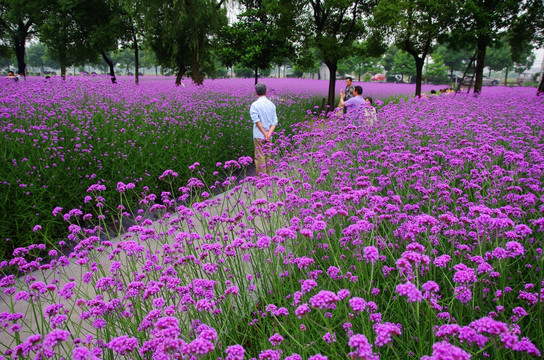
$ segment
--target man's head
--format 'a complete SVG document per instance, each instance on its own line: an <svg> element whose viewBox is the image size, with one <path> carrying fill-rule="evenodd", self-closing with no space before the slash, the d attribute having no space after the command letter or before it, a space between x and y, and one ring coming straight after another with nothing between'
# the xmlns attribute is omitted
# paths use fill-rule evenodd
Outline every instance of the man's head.
<svg viewBox="0 0 544 360"><path fill-rule="evenodd" d="M259 83L255 85L255 91L258 96L261 96L266 95L267 89L265 84Z"/></svg>
<svg viewBox="0 0 544 360"><path fill-rule="evenodd" d="M352 84L353 78L351 76L347 76L346 78L346 82L347 86L351 86Z"/></svg>
<svg viewBox="0 0 544 360"><path fill-rule="evenodd" d="M363 90L361 86L355 86L354 89L354 96L355 94L360 96L361 94L362 96Z"/></svg>
<svg viewBox="0 0 544 360"><path fill-rule="evenodd" d="M8 76L15 76L14 72L12 71L8 71Z"/></svg>

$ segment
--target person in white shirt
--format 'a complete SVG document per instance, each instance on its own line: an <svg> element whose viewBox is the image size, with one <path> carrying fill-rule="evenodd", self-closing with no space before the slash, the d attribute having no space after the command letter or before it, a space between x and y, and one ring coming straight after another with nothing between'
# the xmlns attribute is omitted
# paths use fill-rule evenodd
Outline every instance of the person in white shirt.
<svg viewBox="0 0 544 360"><path fill-rule="evenodd" d="M365 119L372 125L376 121L377 117L376 110L373 106L373 101L372 97L366 97L365 100L366 104L364 110Z"/></svg>
<svg viewBox="0 0 544 360"><path fill-rule="evenodd" d="M271 142L271 138L275 128L278 124L278 120L276 112L276 107L266 96L268 92L265 84L259 83L255 85L255 92L258 97L256 101L251 104L250 111L250 115L253 122L253 135L255 151L255 163L257 172L257 176L264 174L270 175L272 168L269 163L270 159Z"/></svg>

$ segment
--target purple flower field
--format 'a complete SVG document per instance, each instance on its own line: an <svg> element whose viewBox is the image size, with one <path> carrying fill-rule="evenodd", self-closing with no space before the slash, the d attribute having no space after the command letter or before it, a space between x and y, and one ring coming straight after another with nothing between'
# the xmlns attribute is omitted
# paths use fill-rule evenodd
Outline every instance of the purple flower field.
<svg viewBox="0 0 544 360"><path fill-rule="evenodd" d="M153 150L155 155L124 150L154 141L162 147L181 141L173 130L199 133L210 128L209 118L221 123L222 131L235 124L228 141L251 134L245 110L251 98L251 80L206 82L205 87L168 88L158 79L137 87L121 82L116 93L105 81L91 80L52 83L50 92L43 84L24 84L31 90L5 89L0 119L4 143L30 152L27 139L45 152L28 159L44 182L61 171L46 173L46 166L76 157L109 171L93 178L87 169L62 169L86 189L71 188L79 206L61 207L62 197L49 201L48 216L69 231L55 249L44 243L44 223L23 231L35 233L36 242L19 248L0 267L19 270L1 277L0 352L5 359L346 359L482 359L541 358L544 345L543 307L544 159L544 98L534 96L534 89L485 88L482 96L448 95L424 99L406 99L380 107L376 120L332 117L309 124L317 116L304 117L312 96L301 89L319 87L292 83L287 89L298 91L297 97L271 80L272 96L284 121L292 120L275 138L273 176L263 178L247 177L238 183L231 175L250 165L247 143L233 143L233 156L207 163L210 154L221 154L221 148L208 148L213 141L204 142L201 152L193 153L188 166L171 160L176 152ZM112 217L128 230L114 238L108 230ZM143 161L130 176L114 171L134 161ZM147 167L152 156L173 162L161 169ZM145 186L140 178L156 178L157 188ZM12 168L28 162L6 155ZM68 153L67 138L80 136ZM211 195L219 185L228 190L215 197ZM369 83L364 94L377 96ZM46 250L48 261L38 257Z"/></svg>
<svg viewBox="0 0 544 360"><path fill-rule="evenodd" d="M205 169L213 169L216 162L228 160L252 154L251 123L248 112L249 104L254 97L251 84L246 81L208 82L205 88L188 84L178 87L174 86L172 79L152 78L135 87L130 78L122 78L119 85L112 86L107 77L70 78L66 83L59 78L46 79L29 77L26 82L13 83L1 78L0 123L2 156L0 184L1 209L7 213L17 209L17 217L0 217L0 260L6 259L16 246L27 246L37 241L43 241L43 235L27 232L38 225L42 227L46 236L54 238L65 233L64 224L50 215L54 207L75 208L84 211L92 209L93 205L81 203L81 196L89 186L98 182L108 186L108 195L112 195L118 181L146 186L157 192L170 191L171 187L158 181L158 177L165 169L176 168L180 179L175 185L180 186L192 176L188 166L199 161ZM298 122L306 116L306 111L319 102L313 94L279 94L271 97L277 104L282 129L290 130L289 124ZM208 182L215 180L210 171L202 176Z"/></svg>

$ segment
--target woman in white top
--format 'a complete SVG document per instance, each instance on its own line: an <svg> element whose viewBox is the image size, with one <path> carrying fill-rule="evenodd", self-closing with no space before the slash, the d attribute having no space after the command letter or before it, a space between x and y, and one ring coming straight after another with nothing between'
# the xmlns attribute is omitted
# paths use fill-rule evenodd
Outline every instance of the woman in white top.
<svg viewBox="0 0 544 360"><path fill-rule="evenodd" d="M365 98L366 103L364 109L364 115L366 120L372 125L377 118L376 110L373 106L373 100L370 96Z"/></svg>

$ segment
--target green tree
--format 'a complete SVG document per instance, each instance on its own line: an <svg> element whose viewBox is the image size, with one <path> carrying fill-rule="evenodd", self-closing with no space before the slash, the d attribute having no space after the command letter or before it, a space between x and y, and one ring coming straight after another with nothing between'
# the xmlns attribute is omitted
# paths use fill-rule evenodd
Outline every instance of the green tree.
<svg viewBox="0 0 544 360"><path fill-rule="evenodd" d="M5 56L0 56L0 68L4 68L9 67L13 64L17 62L17 61L12 51L11 50L10 52L11 48L8 48L8 49L4 55Z"/></svg>
<svg viewBox="0 0 544 360"><path fill-rule="evenodd" d="M381 64L385 71L388 72L392 70L394 65L394 60L396 55L399 50L398 49L395 45L390 45L387 49L383 57L382 56Z"/></svg>
<svg viewBox="0 0 544 360"><path fill-rule="evenodd" d="M444 44L439 44L436 48L432 55L436 54L440 56L443 60L445 65L449 68L450 73L450 77L453 78L453 71L464 71L471 56L474 53L467 49L460 48L456 50L451 49L448 45Z"/></svg>
<svg viewBox="0 0 544 360"><path fill-rule="evenodd" d="M10 46L8 41L9 37L8 38L9 29L6 22L1 20L0 21L0 59L5 60L9 58L13 55L13 50ZM0 20L3 16L3 8L0 8L1 13L0 14Z"/></svg>
<svg viewBox="0 0 544 360"><path fill-rule="evenodd" d="M338 71L340 75L352 74L356 76L358 81L361 81L361 76L366 73L376 73L380 71L380 59L375 57L369 57L351 56L351 57L344 59L339 63L338 67Z"/></svg>
<svg viewBox="0 0 544 360"><path fill-rule="evenodd" d="M321 63L318 59L318 50L315 48L302 48L298 53L294 61L294 67L295 73L300 73L301 77L303 73L309 73L313 74L318 73L318 77L320 78L320 69Z"/></svg>
<svg viewBox="0 0 544 360"><path fill-rule="evenodd" d="M255 85L258 81L259 69L268 69L274 64L281 64L293 51L292 36L294 32L296 11L295 2L288 0L239 0L244 11L238 15L238 20L222 32L222 46L220 50L220 56L224 64L231 68L236 62L254 70Z"/></svg>
<svg viewBox="0 0 544 360"><path fill-rule="evenodd" d="M505 86L507 83L508 73L510 69L514 64L512 57L511 49L507 41L507 37L503 37L495 46L491 47L486 51L485 66L494 71L500 71L505 70Z"/></svg>
<svg viewBox="0 0 544 360"><path fill-rule="evenodd" d="M301 31L305 31L304 46L314 47L318 49L320 58L329 70L330 76L328 94L328 104L330 108L334 107L335 96L336 74L340 60L348 57L353 53L356 40L361 40L365 37L370 38L368 29L365 25L365 20L373 10L376 4L375 0L334 0L308 0L309 10L301 12L302 18L300 22L302 26ZM374 41L371 49L373 53L368 55L377 55L381 51L385 51L378 41Z"/></svg>
<svg viewBox="0 0 544 360"><path fill-rule="evenodd" d="M5 47L10 46L14 51L17 61L18 73L26 74L25 51L27 41L36 34L38 27L43 19L43 14L42 10L46 8L49 2L44 0L0 0L0 35L4 43L2 47L5 55L7 55Z"/></svg>
<svg viewBox="0 0 544 360"><path fill-rule="evenodd" d="M525 56L522 55L518 61L514 63L514 70L518 75L531 68L533 65L536 58L534 54L531 51L530 53L525 55Z"/></svg>
<svg viewBox="0 0 544 360"><path fill-rule="evenodd" d="M237 65L238 66L234 66L234 71L236 75L236 77L243 78L249 78L253 76L254 74L254 70L245 66Z"/></svg>
<svg viewBox="0 0 544 360"><path fill-rule="evenodd" d="M105 61L109 68L112 82L116 83L114 64L107 53L117 49L120 42L128 35L126 17L118 3L104 0L57 0L56 6L50 8L47 18L41 28L41 39L47 46L49 51L58 58L61 65L61 74L64 78L67 66L82 64L86 62L96 62L99 55ZM89 14L101 14L98 16L89 16Z"/></svg>
<svg viewBox="0 0 544 360"><path fill-rule="evenodd" d="M512 49L513 57L514 61L519 62L523 56L520 54L523 54L527 47L527 43L540 47L544 46L544 17L541 15L544 14L544 2L541 0L527 0L522 3L520 14L514 21L509 32L509 42ZM544 93L544 77L541 73L541 80L537 92L537 96Z"/></svg>
<svg viewBox="0 0 544 360"><path fill-rule="evenodd" d="M404 80L404 76L408 76L412 78L417 75L417 70L414 62L410 54L404 51L397 51L393 59L393 64L391 70L392 74L400 74Z"/></svg>
<svg viewBox="0 0 544 360"><path fill-rule="evenodd" d="M53 9L48 9L47 14L47 18L42 25L40 30L40 41L45 44L50 55L59 62L62 77L65 78L66 74L66 69L74 64L82 64L86 61L96 61L98 58L98 54L87 47L81 39L84 35L79 33L77 29L73 27L74 21L74 11L68 5L63 7L61 3L57 3L58 6Z"/></svg>
<svg viewBox="0 0 544 360"><path fill-rule="evenodd" d="M482 88L483 73L487 48L500 40L502 36L510 27L520 12L520 6L521 2L517 0L455 0L451 3L455 3L458 9L457 16L453 17L451 22L452 28L450 35L450 42L455 46L461 46L465 47L469 44L476 49L476 61L474 93L480 93Z"/></svg>
<svg viewBox="0 0 544 360"><path fill-rule="evenodd" d="M120 0L120 6L126 16L127 26L129 33L127 43L129 47L133 49L134 53L133 55L135 71L134 75L136 84L139 84L140 50L140 44L142 40L144 25L144 21L143 0Z"/></svg>
<svg viewBox="0 0 544 360"><path fill-rule="evenodd" d="M140 55L140 60L141 66L148 68L155 68L155 75L158 76L158 61L155 54L152 50L153 49L145 48L145 46L139 55Z"/></svg>
<svg viewBox="0 0 544 360"><path fill-rule="evenodd" d="M144 36L148 45L156 55L157 61L162 67L176 69L176 84L180 85L182 76L189 74L196 84L203 84L203 75L215 73L215 58L212 51L218 33L227 22L225 9L221 6L225 0L185 0L181 1L155 0L144 0L145 19Z"/></svg>
<svg viewBox="0 0 544 360"><path fill-rule="evenodd" d="M433 62L427 65L425 73L425 77L429 79L433 84L441 84L449 80L446 76L448 68L445 64L444 60L440 54L435 54L432 56Z"/></svg>
<svg viewBox="0 0 544 360"><path fill-rule="evenodd" d="M452 14L456 11L451 1L422 0L380 0L374 12L372 24L385 36L392 38L397 47L411 55L415 63L416 75L416 96L421 96L423 66L427 55L431 53L436 42L444 36L449 27Z"/></svg>
<svg viewBox="0 0 544 360"><path fill-rule="evenodd" d="M128 49L120 49L114 52L113 52L111 56L110 57L113 63L115 64L119 64L125 67L125 75L128 75L129 71L129 69L134 63L135 65L135 53L131 51Z"/></svg>
<svg viewBox="0 0 544 360"><path fill-rule="evenodd" d="M59 67L58 61L50 57L45 45L41 43L37 43L29 46L26 51L26 55L28 63L31 67L40 68L41 74L44 74L44 66L53 67Z"/></svg>
<svg viewBox="0 0 544 360"><path fill-rule="evenodd" d="M348 73L357 76L358 81L361 81L361 76L365 73L378 73L381 69L379 57L366 55L370 52L367 50L370 45L366 42L365 42L354 45L355 50L353 55L340 61L338 67L338 73L343 76Z"/></svg>

